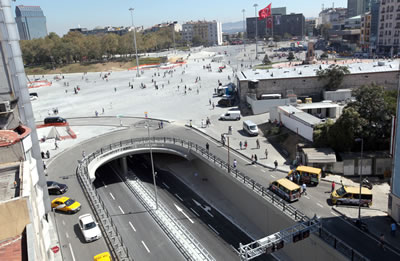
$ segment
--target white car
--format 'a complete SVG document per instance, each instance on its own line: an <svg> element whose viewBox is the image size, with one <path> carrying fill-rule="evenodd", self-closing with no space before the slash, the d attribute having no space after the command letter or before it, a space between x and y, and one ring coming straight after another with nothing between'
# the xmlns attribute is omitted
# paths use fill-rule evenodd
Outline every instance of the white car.
<svg viewBox="0 0 400 261"><path fill-rule="evenodd" d="M101 232L99 228L97 223L94 220L91 214L86 214L79 217L79 226L81 230L86 242L91 242L101 238Z"/></svg>

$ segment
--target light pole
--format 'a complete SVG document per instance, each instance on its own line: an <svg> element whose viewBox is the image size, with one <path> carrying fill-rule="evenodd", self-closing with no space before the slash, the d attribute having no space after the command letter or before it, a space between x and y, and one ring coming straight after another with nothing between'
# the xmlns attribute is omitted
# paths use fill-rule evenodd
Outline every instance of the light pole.
<svg viewBox="0 0 400 261"><path fill-rule="evenodd" d="M242 9L243 17L243 44L244 52L246 51L245 46L245 36L244 36L246 31L245 26L245 9Z"/></svg>
<svg viewBox="0 0 400 261"><path fill-rule="evenodd" d="M150 154L152 170L153 179L154 189L155 197L156 211L158 208L158 202L157 191L155 175L154 166L152 150L152 145L150 137L150 125L148 120L147 122L148 136L150 148Z"/></svg>
<svg viewBox="0 0 400 261"><path fill-rule="evenodd" d="M257 48L258 46L258 23L257 8L258 4L255 4L253 5L255 9L255 30L256 28L255 35L256 46L255 53L256 51L255 60L257 60L258 56Z"/></svg>
<svg viewBox="0 0 400 261"><path fill-rule="evenodd" d="M362 170L363 152L363 139L361 138L356 138L355 141L357 142L361 142L361 147L360 162L359 167L360 165L359 181L360 185L359 190L359 207L358 218L361 225L361 200L362 182Z"/></svg>
<svg viewBox="0 0 400 261"><path fill-rule="evenodd" d="M131 13L131 17L132 25L134 32L134 44L136 56L137 71L137 75L135 76L140 77L139 68L139 64L137 48L136 37L136 29L133 22L133 14L134 8L129 8L129 10Z"/></svg>
<svg viewBox="0 0 400 261"><path fill-rule="evenodd" d="M175 53L176 53L176 49L175 38L175 24L178 22L174 21L176 22L173 22L172 26L173 38L174 52Z"/></svg>

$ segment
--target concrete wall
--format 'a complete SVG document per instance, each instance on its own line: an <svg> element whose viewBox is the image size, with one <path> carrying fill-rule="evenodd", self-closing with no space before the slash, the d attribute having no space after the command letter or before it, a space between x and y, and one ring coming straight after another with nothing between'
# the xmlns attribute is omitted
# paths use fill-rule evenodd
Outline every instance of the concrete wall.
<svg viewBox="0 0 400 261"><path fill-rule="evenodd" d="M318 80L318 77L283 78L277 79L259 80L258 88L251 90L248 89L248 80L239 81L240 99L242 102L246 102L246 97L248 93L255 94L257 98L261 94L280 94L285 98L289 92L291 92L299 96L311 96L317 101L316 97L322 97L324 82ZM345 75L341 88L346 89L354 89L366 84L377 83L375 84L381 85L390 90L397 90L399 71L394 72L380 72L364 74L366 73Z"/></svg>
<svg viewBox="0 0 400 261"><path fill-rule="evenodd" d="M257 100L247 96L246 99L247 103L251 104L251 108L254 115L259 114L270 112L271 108L279 106L287 105L290 103L290 99L283 99L263 100Z"/></svg>
<svg viewBox="0 0 400 261"><path fill-rule="evenodd" d="M230 208L234 208L240 211L243 216L250 222L259 229L260 233L267 236L294 225L294 221L271 204L238 181L218 168L211 171L207 165L213 168L214 165L202 158L203 164L197 160L193 161L206 177L208 180L208 185L213 187L224 195L224 203L229 204ZM279 251L279 257L283 260L322 260L326 261L335 260L347 260L338 252L315 235L311 235L308 239L303 240L294 244L286 245L283 249Z"/></svg>
<svg viewBox="0 0 400 261"><path fill-rule="evenodd" d="M12 237L22 234L24 230L26 225L30 223L28 207L27 206L27 198L19 198L0 203L0 224L2 224L0 231L0 240L6 239Z"/></svg>
<svg viewBox="0 0 400 261"><path fill-rule="evenodd" d="M308 140L313 141L313 128L302 123L293 118L289 117L282 113L280 113L280 120L286 128L287 128L297 133ZM271 121L273 121L272 118Z"/></svg>

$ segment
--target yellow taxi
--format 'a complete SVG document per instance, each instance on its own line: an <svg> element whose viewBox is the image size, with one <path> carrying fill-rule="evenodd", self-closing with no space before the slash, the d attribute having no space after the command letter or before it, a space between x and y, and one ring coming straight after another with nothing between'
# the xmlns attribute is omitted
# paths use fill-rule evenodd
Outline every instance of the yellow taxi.
<svg viewBox="0 0 400 261"><path fill-rule="evenodd" d="M51 207L56 210L68 213L77 213L81 208L81 204L78 202L74 200L67 197L61 197L54 199L51 203Z"/></svg>
<svg viewBox="0 0 400 261"><path fill-rule="evenodd" d="M104 252L99 254L95 256L94 257L94 261L109 261L113 260L111 258L111 256L109 252Z"/></svg>

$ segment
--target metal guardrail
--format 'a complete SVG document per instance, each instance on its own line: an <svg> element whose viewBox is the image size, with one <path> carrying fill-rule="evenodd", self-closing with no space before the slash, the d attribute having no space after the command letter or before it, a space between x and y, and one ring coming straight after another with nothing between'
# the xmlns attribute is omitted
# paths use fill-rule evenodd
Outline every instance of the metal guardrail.
<svg viewBox="0 0 400 261"><path fill-rule="evenodd" d="M102 158L119 152L137 148L145 148L150 147L150 141L154 149L158 144L164 147L167 144L172 144L180 146L187 149L208 160L214 163L214 165L224 170L226 170L227 174L232 176L259 195L265 199L295 221L300 222L309 221L310 218L262 185L252 179L236 169L231 165L228 173L228 164L223 160L214 155L202 147L190 141L183 140L179 138L161 137L153 137L149 138L146 137L142 138L138 138L125 140L107 145L87 156L87 164L97 158ZM341 253L351 260L363 260L368 261L369 259L364 256L356 250L355 250L322 227L317 235L327 243Z"/></svg>
<svg viewBox="0 0 400 261"><path fill-rule="evenodd" d="M106 243L110 249L114 260L125 261L134 261L129 255L128 249L124 244L121 236L119 233L117 228L107 210L103 202L97 192L96 188L90 180L87 169L87 163L84 159L79 165L76 172L78 180L84 191L84 193L88 200L94 214L99 222L99 226L103 233Z"/></svg>

